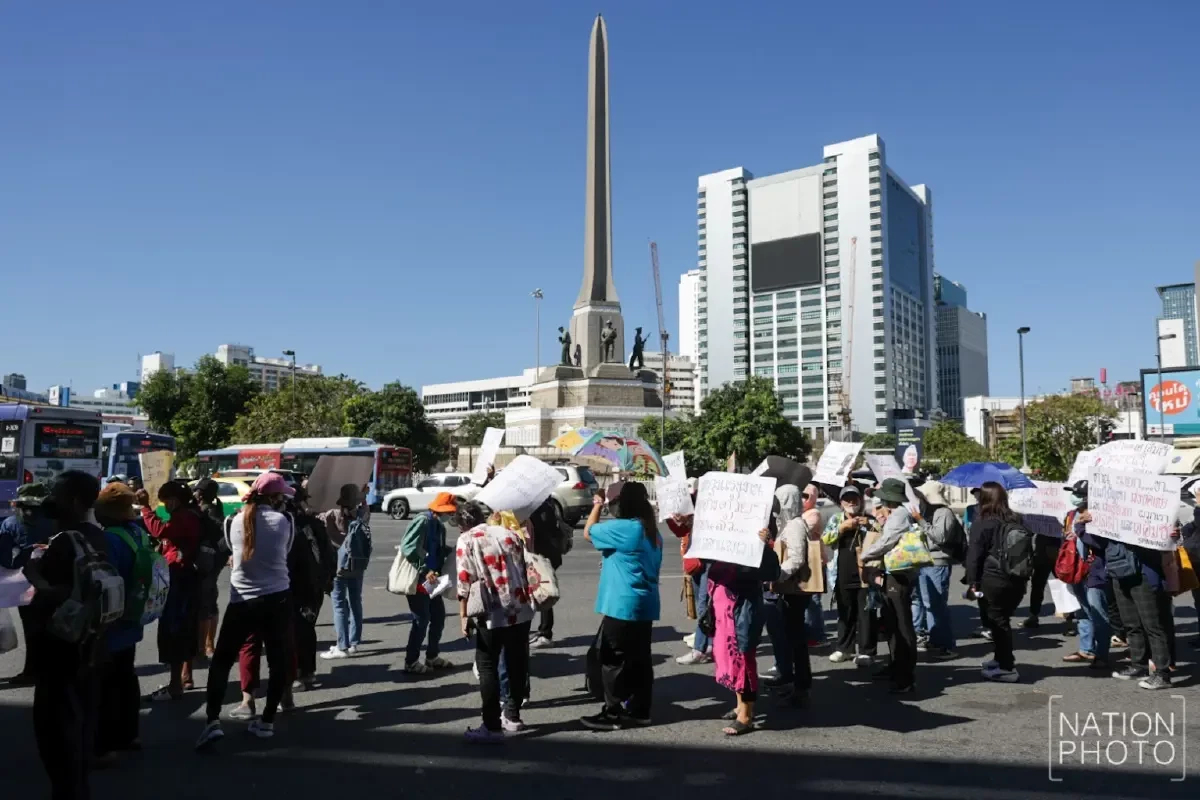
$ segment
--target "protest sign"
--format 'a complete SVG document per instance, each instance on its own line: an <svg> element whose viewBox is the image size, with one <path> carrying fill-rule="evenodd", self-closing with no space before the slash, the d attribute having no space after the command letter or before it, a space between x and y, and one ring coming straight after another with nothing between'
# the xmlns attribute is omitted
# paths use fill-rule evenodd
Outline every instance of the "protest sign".
<svg viewBox="0 0 1200 800"><path fill-rule="evenodd" d="M1087 478L1087 471L1094 468L1102 468L1156 475L1163 473L1167 466L1170 449L1169 445L1159 442L1128 440L1123 440L1108 443L1079 455L1068 479L1068 484ZM1082 459L1083 470L1080 469Z"/></svg>
<svg viewBox="0 0 1200 800"><path fill-rule="evenodd" d="M1076 597L1068 586L1058 579L1051 577L1046 583L1055 606L1055 614L1063 615L1080 610L1081 606Z"/></svg>
<svg viewBox="0 0 1200 800"><path fill-rule="evenodd" d="M1089 464L1089 460L1092 450L1085 450L1078 453L1069 474L1066 484L1068 486L1073 486L1082 480L1086 480Z"/></svg>
<svg viewBox="0 0 1200 800"><path fill-rule="evenodd" d="M894 456L888 454L884 455L868 454L864 455L864 460L875 476L876 482L880 483L887 478L902 478L903 474L899 465Z"/></svg>
<svg viewBox="0 0 1200 800"><path fill-rule="evenodd" d="M491 482L476 495L475 500L495 511L512 511L519 520L525 521L564 479L557 469L531 456L519 455L495 476Z"/></svg>
<svg viewBox="0 0 1200 800"><path fill-rule="evenodd" d="M34 592L33 588L24 575L22 570L11 570L0 568L0 609L27 605L31 602Z"/></svg>
<svg viewBox="0 0 1200 800"><path fill-rule="evenodd" d="M760 530L767 527L774 498L776 479L728 473L710 472L699 478L695 515L687 557L758 567L761 562L763 544L758 535Z"/></svg>
<svg viewBox="0 0 1200 800"><path fill-rule="evenodd" d="M1024 526L1032 533L1050 537L1061 538L1066 515L1073 507L1070 501L1070 493L1064 490L1064 484L1051 482L1034 481L1036 488L1030 489L1014 489L1009 492L1009 505L1012 510L1022 515Z"/></svg>
<svg viewBox="0 0 1200 800"><path fill-rule="evenodd" d="M686 469L685 456L683 451L677 451L663 456L663 461L667 469L668 476L677 477L682 479L686 479Z"/></svg>
<svg viewBox="0 0 1200 800"><path fill-rule="evenodd" d="M827 443L817 464L813 481L817 483L828 484L840 487L844 485L852 469L858 454L862 448L863 443L841 442Z"/></svg>
<svg viewBox="0 0 1200 800"><path fill-rule="evenodd" d="M654 480L655 494L658 506L658 517L660 521L664 521L677 514L686 516L694 513L694 506L685 480L674 476L656 476Z"/></svg>
<svg viewBox="0 0 1200 800"><path fill-rule="evenodd" d="M487 469L493 465L505 433L505 429L488 427L485 432L475 466L471 476L471 483L482 485L487 477Z"/></svg>
<svg viewBox="0 0 1200 800"><path fill-rule="evenodd" d="M138 456L143 485L149 496L153 507L157 502L159 489L170 480L175 453L171 451L164 450L146 453L142 453Z"/></svg>
<svg viewBox="0 0 1200 800"><path fill-rule="evenodd" d="M320 513L335 508L343 485L350 484L360 488L370 482L374 467L374 457L368 454L359 456L355 455L321 455L308 479L306 490L309 494L309 506ZM379 497L377 501L382 502L383 498Z"/></svg>
<svg viewBox="0 0 1200 800"><path fill-rule="evenodd" d="M1092 518L1086 529L1089 533L1133 545L1164 551L1173 551L1177 547L1170 537L1174 530L1180 501L1180 477L1092 467L1089 473L1088 508Z"/></svg>

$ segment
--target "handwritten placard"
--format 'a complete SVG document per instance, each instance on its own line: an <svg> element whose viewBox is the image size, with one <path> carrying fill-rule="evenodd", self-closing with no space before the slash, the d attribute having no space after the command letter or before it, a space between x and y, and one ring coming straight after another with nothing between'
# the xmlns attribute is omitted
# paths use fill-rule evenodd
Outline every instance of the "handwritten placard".
<svg viewBox="0 0 1200 800"><path fill-rule="evenodd" d="M903 479L903 475L900 467L894 456L890 454L883 455L869 454L864 455L865 462L875 476L876 482L880 483L889 478Z"/></svg>
<svg viewBox="0 0 1200 800"><path fill-rule="evenodd" d="M774 498L775 478L727 473L711 472L699 478L695 515L687 557L758 567L761 562L763 544L757 534L767 526Z"/></svg>
<svg viewBox="0 0 1200 800"><path fill-rule="evenodd" d="M151 506L157 502L159 489L170 480L175 453L166 450L139 454L138 458L141 472L143 485L151 500Z"/></svg>
<svg viewBox="0 0 1200 800"><path fill-rule="evenodd" d="M1024 525L1030 532L1040 535L1061 538L1066 515L1072 508L1070 493L1064 490L1064 484L1052 482L1034 481L1036 488L1030 489L1014 489L1009 492L1009 503L1012 510L1022 515Z"/></svg>
<svg viewBox="0 0 1200 800"><path fill-rule="evenodd" d="M818 462L814 477L814 482L839 486L844 485L863 446L861 442L857 443L847 442L829 442L825 447Z"/></svg>
<svg viewBox="0 0 1200 800"><path fill-rule="evenodd" d="M672 476L658 476L654 477L655 494L658 505L658 519L663 522L675 515L692 515L695 509L685 479Z"/></svg>
<svg viewBox="0 0 1200 800"><path fill-rule="evenodd" d="M519 520L525 521L563 479L558 470L531 456L519 455L491 480L474 498L494 511L512 511Z"/></svg>
<svg viewBox="0 0 1200 800"><path fill-rule="evenodd" d="M1092 519L1086 528L1090 533L1129 544L1169 552L1176 548L1171 536L1174 530L1180 499L1180 478L1176 476L1154 475L1138 472L1124 471L1101 467L1089 470L1088 506Z"/></svg>
<svg viewBox="0 0 1200 800"><path fill-rule="evenodd" d="M487 471L494 463L505 434L505 429L489 427L485 432L478 457L471 478L472 483L482 485L487 477Z"/></svg>
<svg viewBox="0 0 1200 800"><path fill-rule="evenodd" d="M686 479L686 465L684 451L677 451L663 456L663 461L667 469L668 476L677 477L682 479Z"/></svg>
<svg viewBox="0 0 1200 800"><path fill-rule="evenodd" d="M1160 442L1123 440L1111 442L1081 454L1076 460L1069 483L1085 478L1091 469L1101 468L1155 475L1162 474L1167 467L1170 446ZM1085 470L1075 478L1080 467L1080 456Z"/></svg>
<svg viewBox="0 0 1200 800"><path fill-rule="evenodd" d="M1085 450L1078 453L1072 467L1066 482L1066 486L1073 486L1082 480L1086 480L1089 466L1089 461L1092 451L1090 450Z"/></svg>

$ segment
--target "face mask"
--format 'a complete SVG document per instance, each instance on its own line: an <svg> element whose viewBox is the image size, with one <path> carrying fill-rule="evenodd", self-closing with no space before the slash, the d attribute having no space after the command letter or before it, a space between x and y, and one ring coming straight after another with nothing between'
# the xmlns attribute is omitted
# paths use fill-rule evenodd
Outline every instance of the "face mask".
<svg viewBox="0 0 1200 800"><path fill-rule="evenodd" d="M1085 497L1083 498L1072 495L1070 499L1072 505L1076 508L1082 507L1086 504L1087 500Z"/></svg>

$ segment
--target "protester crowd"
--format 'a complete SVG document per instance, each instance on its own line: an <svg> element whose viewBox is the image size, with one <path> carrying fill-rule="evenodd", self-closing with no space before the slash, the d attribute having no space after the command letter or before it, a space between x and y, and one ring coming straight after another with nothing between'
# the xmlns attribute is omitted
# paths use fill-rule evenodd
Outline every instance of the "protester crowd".
<svg viewBox="0 0 1200 800"><path fill-rule="evenodd" d="M206 720L195 746L207 750L222 738L228 674L237 664L242 699L224 718L244 721L254 737L273 737L277 712L295 707L295 694L317 687L317 619L326 595L332 598L335 641L319 656L326 661L354 657L363 643L362 581L373 556L369 514L362 486L342 486L334 509L311 509L309 493L269 471L259 475L239 511L225 518L211 480L165 483L152 499L144 489L66 471L52 485L23 485L0 531L0 567L23 570L36 593L19 614L26 640L25 666L12 682L34 685L33 732L56 798L87 798L89 772L141 747L138 711L143 702L175 702L194 687L194 668L207 660ZM758 565L688 558L693 517L675 514L665 525L685 555L687 614L697 625L679 665L711 665L716 683L732 694L722 734L738 737L755 731L755 706L769 693L774 703L802 708L812 687L812 657L829 646L828 661L867 670L901 696L917 690L922 662L958 659L950 593L960 591L978 604L981 634L993 643L994 657L981 665L983 679L1004 683L1020 681L1012 622L1029 593L1028 629L1039 626L1048 578L1062 579L1080 603L1068 623L1079 642L1064 659L1153 690L1170 686L1176 653L1172 595L1181 589L1171 555L1088 534L1087 482L1068 487L1073 506L1059 538L1031 534L1012 510L1004 486L989 482L974 490L967 530L937 481L887 479L873 487L817 485L806 468L804 479L777 486ZM553 646L553 605L560 595L555 572L573 539L549 496L523 508L493 509L468 496L443 493L407 527L388 578L389 590L405 595L412 618L402 671L415 676L452 666L439 652L447 613L443 592L456 594L460 633L474 640L482 719L466 736L472 742L496 742L525 727L521 711L530 694L530 650ZM603 556L595 605L600 627L588 655L587 680L602 708L579 721L590 730L607 731L650 725L654 720L652 630L662 615L660 574L665 543L644 483L619 480L596 497L582 535ZM167 683L142 696L134 666L137 647L155 622L157 660L167 668ZM1200 563L1200 532L1191 520L1176 535L1192 563ZM827 646L822 615L824 597L836 608L837 636ZM765 633L775 665L760 675L757 655ZM263 653L269 674L261 713L257 697ZM218 577L228 567L229 594L221 610ZM965 568L961 590L951 585L954 566ZM831 500L838 508L825 522L819 507ZM446 535L451 523L459 533L452 545Z"/></svg>

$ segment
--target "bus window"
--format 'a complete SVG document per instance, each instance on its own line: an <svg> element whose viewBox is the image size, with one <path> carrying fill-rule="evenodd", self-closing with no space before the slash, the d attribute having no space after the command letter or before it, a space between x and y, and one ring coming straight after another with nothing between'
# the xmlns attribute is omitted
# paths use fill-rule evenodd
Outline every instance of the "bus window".
<svg viewBox="0 0 1200 800"><path fill-rule="evenodd" d="M0 481L8 481L19 480L20 447L22 426L22 421L5 421L0 424Z"/></svg>
<svg viewBox="0 0 1200 800"><path fill-rule="evenodd" d="M34 458L84 459L98 459L100 451L100 430L98 426L57 423L34 423Z"/></svg>

